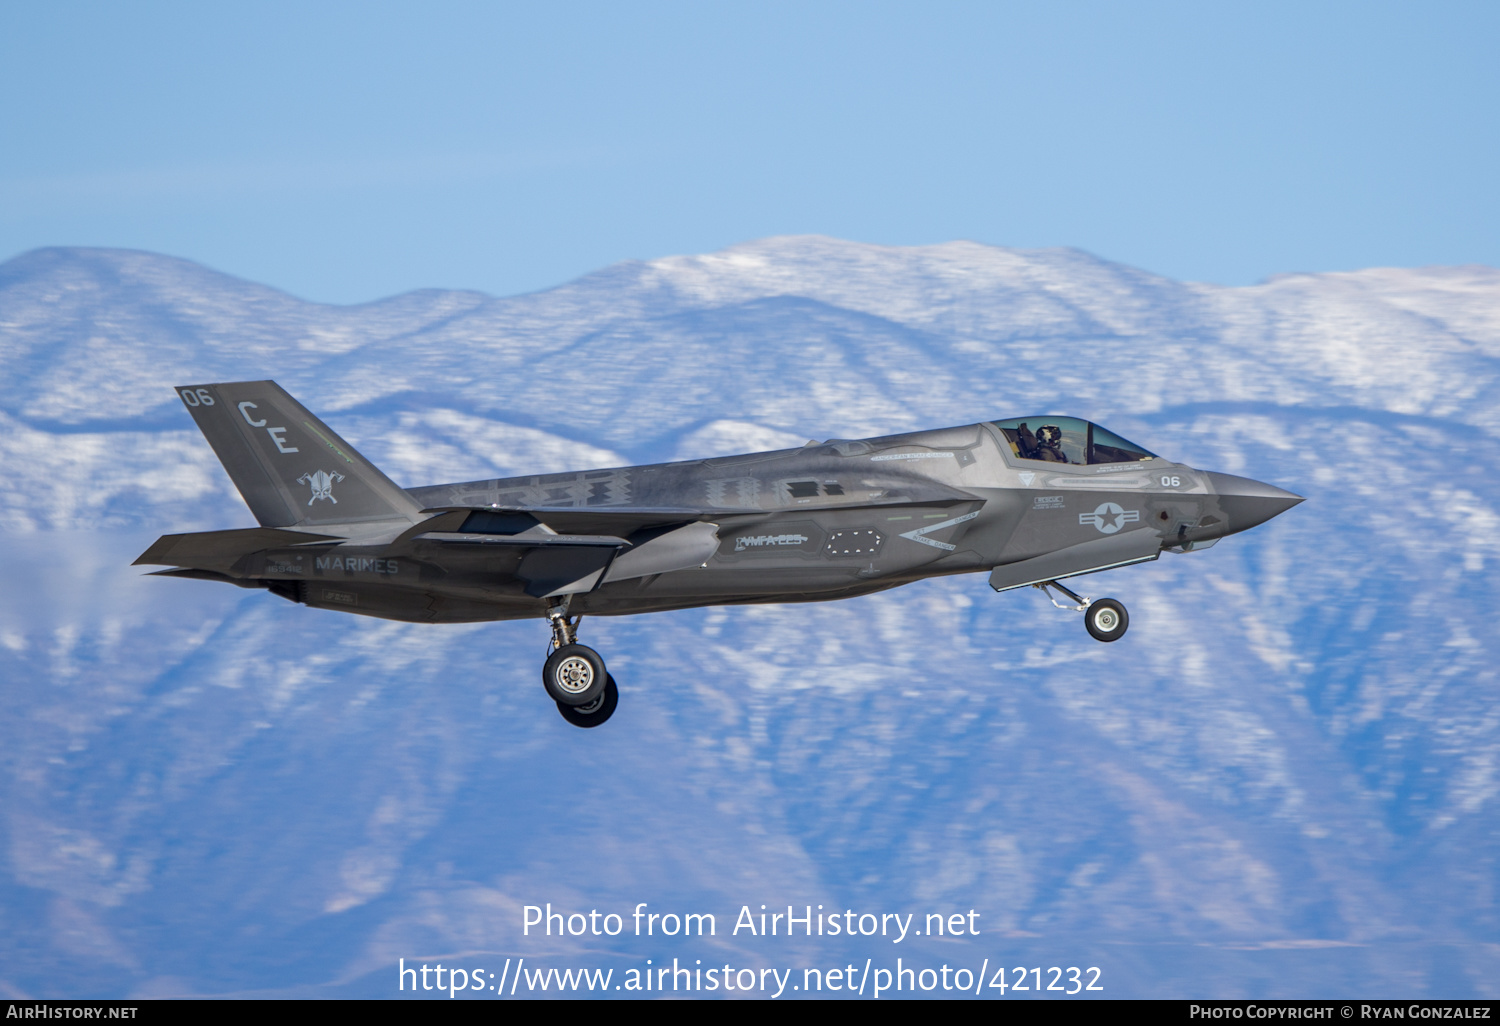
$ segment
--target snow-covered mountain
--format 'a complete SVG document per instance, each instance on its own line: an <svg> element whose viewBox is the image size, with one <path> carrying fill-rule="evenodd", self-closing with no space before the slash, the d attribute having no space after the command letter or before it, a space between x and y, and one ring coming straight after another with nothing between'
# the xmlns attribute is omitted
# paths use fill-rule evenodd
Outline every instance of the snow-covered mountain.
<svg viewBox="0 0 1500 1026"><path fill-rule="evenodd" d="M71 249L36 250L0 266L0 752L0 989L12 994L391 993L397 958L554 958L622 968L665 955L784 967L862 960L1100 966L1110 995L1495 995L1500 977L1500 697L1493 572L1500 559L1500 270L1477 267L1287 275L1244 289L1173 282L1071 250L1019 251L962 243L907 249L780 237L707 255L617 265L551 291L512 298L427 290L357 307L326 307L151 253ZM604 729L578 732L559 719L537 680L547 638L542 623L435 627L361 620L207 583L143 578L129 563L157 534L254 523L170 386L272 376L404 485L700 456L1045 412L1087 416L1172 459L1273 482L1310 498L1302 507L1212 549L1086 580L1131 606L1130 636L1104 647L1033 593L994 595L980 576L932 581L840 604L703 610L587 623L622 687L621 709ZM724 937L741 904L896 912L981 911L979 938L904 942ZM520 937L520 906L547 902L574 909L715 911L721 936L699 942Z"/></svg>

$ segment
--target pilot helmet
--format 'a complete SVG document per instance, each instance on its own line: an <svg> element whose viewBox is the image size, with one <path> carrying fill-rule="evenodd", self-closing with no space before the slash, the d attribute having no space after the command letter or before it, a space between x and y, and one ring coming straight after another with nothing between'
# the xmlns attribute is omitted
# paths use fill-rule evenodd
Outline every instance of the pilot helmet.
<svg viewBox="0 0 1500 1026"><path fill-rule="evenodd" d="M1041 445L1049 447L1055 447L1060 445L1062 438L1062 433L1060 427L1053 425L1041 425L1036 432L1036 437Z"/></svg>

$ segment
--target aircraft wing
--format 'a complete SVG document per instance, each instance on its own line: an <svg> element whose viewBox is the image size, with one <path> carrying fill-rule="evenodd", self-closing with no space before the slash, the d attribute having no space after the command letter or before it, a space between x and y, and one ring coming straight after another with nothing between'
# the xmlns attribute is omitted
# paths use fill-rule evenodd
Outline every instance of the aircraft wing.
<svg viewBox="0 0 1500 1026"><path fill-rule="evenodd" d="M533 536L538 529L561 536L612 536L623 539L640 531L684 524L730 512L693 508L651 507L556 508L540 507L444 506L421 510L427 518L406 531L396 540L397 544L423 535L458 532L476 538L480 536L497 537ZM742 515L746 511L731 511Z"/></svg>
<svg viewBox="0 0 1500 1026"><path fill-rule="evenodd" d="M689 509L527 510L502 510L486 507L427 510L434 515L406 532L393 544L409 548L428 543L446 546L503 546L527 549L517 575L528 581L527 593L547 597L591 590L599 584L648 576L698 566L712 556L719 544L717 524L696 519L703 512ZM571 533L558 533L557 527L570 528Z"/></svg>
<svg viewBox="0 0 1500 1026"><path fill-rule="evenodd" d="M405 530L392 544L397 551L432 544L459 546L533 546L522 562L519 575L528 580L527 593L544 597L590 591L597 585L699 567L719 550L719 527L726 522L739 525L793 511L797 507L617 506L453 506L429 507L421 512L427 518ZM809 514L845 509L941 508L974 503L979 497L934 481L900 480L884 500L822 503L805 507Z"/></svg>
<svg viewBox="0 0 1500 1026"><path fill-rule="evenodd" d="M429 518L407 530L398 541L437 531L463 531L481 533L518 534L541 523L546 529L565 535L613 535L628 538L637 532L697 522L720 522L725 519L764 516L795 511L796 507L649 507L611 506L584 507L506 506L453 506L435 506L421 511ZM885 500L832 503L825 502L805 507L809 513L864 508L887 510L908 507L943 508L978 501L978 496L934 482L924 482L922 487Z"/></svg>
<svg viewBox="0 0 1500 1026"><path fill-rule="evenodd" d="M423 509L428 518L406 530L392 545L398 549L434 544L458 546L516 546L532 548L521 563L519 575L529 581L527 593L546 597L588 591L600 585L702 566L719 550L719 524L727 519L742 523L782 512L786 509L675 507L449 507ZM832 504L809 507L809 513L850 508L944 507L975 502L975 496L936 484L937 493L887 502Z"/></svg>
<svg viewBox="0 0 1500 1026"><path fill-rule="evenodd" d="M155 565L193 567L207 570L218 569L227 570L244 555L273 548L342 541L340 537L309 532L262 527L167 535L161 537L134 561L132 565Z"/></svg>

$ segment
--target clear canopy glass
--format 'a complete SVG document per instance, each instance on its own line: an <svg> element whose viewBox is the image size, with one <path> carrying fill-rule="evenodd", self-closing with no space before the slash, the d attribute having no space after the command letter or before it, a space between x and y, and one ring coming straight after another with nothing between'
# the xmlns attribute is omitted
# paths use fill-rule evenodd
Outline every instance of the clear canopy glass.
<svg viewBox="0 0 1500 1026"><path fill-rule="evenodd" d="M1136 462L1156 458L1154 454L1098 426L1080 419L1047 415L993 422L1009 443L1014 455L1019 459L1080 465Z"/></svg>

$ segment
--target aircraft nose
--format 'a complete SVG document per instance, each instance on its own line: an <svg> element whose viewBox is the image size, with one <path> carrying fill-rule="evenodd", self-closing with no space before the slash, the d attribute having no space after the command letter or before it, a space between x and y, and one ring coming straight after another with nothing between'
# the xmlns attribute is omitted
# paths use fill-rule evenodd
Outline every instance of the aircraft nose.
<svg viewBox="0 0 1500 1026"><path fill-rule="evenodd" d="M1251 479L1222 473L1206 472L1206 476L1219 497L1219 502L1228 520L1226 534L1243 531L1265 522L1305 500L1303 497L1269 484Z"/></svg>

